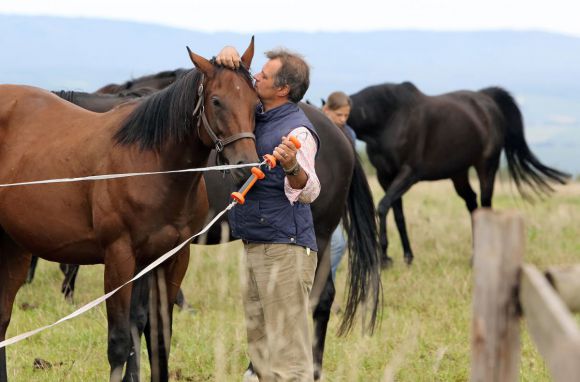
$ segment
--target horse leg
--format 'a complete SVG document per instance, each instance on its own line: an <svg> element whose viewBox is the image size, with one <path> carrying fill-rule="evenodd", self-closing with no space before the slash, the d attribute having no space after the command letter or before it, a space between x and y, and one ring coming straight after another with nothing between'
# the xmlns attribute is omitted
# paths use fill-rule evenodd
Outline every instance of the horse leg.
<svg viewBox="0 0 580 382"><path fill-rule="evenodd" d="M2 232L0 235L0 341L4 341L8 325L10 321L14 300L18 290L24 284L31 261L31 255L20 248L7 234ZM0 382L7 382L6 347L0 348Z"/></svg>
<svg viewBox="0 0 580 382"><path fill-rule="evenodd" d="M108 360L111 368L110 379L111 382L120 382L122 379L123 368L129 357L131 349L131 334L130 315L131 305L132 283L124 287L106 301L107 307L108 331ZM135 273L135 259L129 243L121 240L112 244L107 250L105 257L105 291L108 293L133 277Z"/></svg>
<svg viewBox="0 0 580 382"><path fill-rule="evenodd" d="M123 382L132 382L139 381L140 377L141 336L142 336L148 320L149 276L151 275L147 274L142 277L133 283L131 298L131 308L130 312L131 332L132 347L128 359Z"/></svg>
<svg viewBox="0 0 580 382"><path fill-rule="evenodd" d="M386 216L389 208L399 201L400 214L399 218L395 217L397 225L401 238L405 252L405 259L409 265L413 257L412 252L410 258L407 257L407 251L403 237L404 235L410 252L410 244L408 244L408 238L402 208L402 195L411 188L411 186L417 182L417 177L413 172L412 168L408 166L402 166L399 172L391 183L386 188L382 181L381 184L386 191L385 195L380 202L378 210L379 217L380 241L383 251L383 259L389 262L385 265L389 265L393 262L387 255L388 239L387 239Z"/></svg>
<svg viewBox="0 0 580 382"><path fill-rule="evenodd" d="M26 283L29 284L33 281L34 276L38 261L38 257L34 256L32 256L30 267L29 267L26 279Z"/></svg>
<svg viewBox="0 0 580 382"><path fill-rule="evenodd" d="M467 208L470 214L478 207L477 202L477 196L470 185L467 171L451 178L455 189L457 193L465 202Z"/></svg>
<svg viewBox="0 0 580 382"><path fill-rule="evenodd" d="M410 244L407 233L405 220L403 207L402 198L398 198L393 202L392 206L395 220L400 237L403 248L405 262L407 265L411 265L414 257Z"/></svg>
<svg viewBox="0 0 580 382"><path fill-rule="evenodd" d="M388 247L387 226L386 222L388 211L390 208L390 202L386 195L385 195L379 203L377 211L379 218L379 240L381 247L381 255L382 253L381 262L381 267L386 268L392 265L392 259L387 255Z"/></svg>
<svg viewBox="0 0 580 382"><path fill-rule="evenodd" d="M470 185L469 180L468 171L467 171L451 178L455 189L457 193L465 202L467 208L470 214L471 218L472 237L473 239L473 217L472 213L478 207L477 200L477 196Z"/></svg>
<svg viewBox="0 0 580 382"><path fill-rule="evenodd" d="M62 264L61 262L60 267L61 271L64 273L65 277L62 284L61 289L61 293L63 293L66 301L71 303L73 302L73 298L75 286L76 278L78 274L79 269L79 265L73 264Z"/></svg>
<svg viewBox="0 0 580 382"><path fill-rule="evenodd" d="M151 381L169 381L169 368L168 364L171 342L173 307L175 304L180 290L180 286L188 266L189 260L189 246L186 246L177 253L174 257L163 264L150 276L149 299L149 319L145 328L145 334L151 367Z"/></svg>
<svg viewBox="0 0 580 382"><path fill-rule="evenodd" d="M481 197L481 206L487 208L492 208L492 201L495 178L496 173L499 166L499 157L493 160L489 161L487 165L481 170L478 169L478 176L480 181Z"/></svg>
<svg viewBox="0 0 580 382"><path fill-rule="evenodd" d="M314 380L317 381L322 378L322 365L328 324L330 317L331 309L335 296L336 292L332 275L329 275L324 289L320 297L318 302L313 311L314 329L313 344Z"/></svg>

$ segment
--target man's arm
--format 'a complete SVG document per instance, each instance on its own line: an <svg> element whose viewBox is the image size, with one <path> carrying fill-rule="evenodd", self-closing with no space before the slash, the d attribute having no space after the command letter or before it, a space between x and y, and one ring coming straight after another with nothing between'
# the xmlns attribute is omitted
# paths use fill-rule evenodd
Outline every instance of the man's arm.
<svg viewBox="0 0 580 382"><path fill-rule="evenodd" d="M273 154L286 173L287 180L292 188L297 189L303 189L306 184L308 179L308 175L302 167L297 158L298 150L292 141L287 137L283 137L281 144L275 148Z"/></svg>
<svg viewBox="0 0 580 382"><path fill-rule="evenodd" d="M284 182L285 194L291 203L298 201L304 203L312 203L318 196L320 192L320 182L315 171L315 158L318 147L315 139L308 129L304 127L299 127L290 133L299 139L302 145L300 150L296 150L295 146L289 141L287 145L283 143L275 149L274 155L279 161L280 165L287 170L291 170L297 164L300 168L299 172L295 175L287 175ZM287 154L286 158L281 154ZM279 156L282 160L278 159Z"/></svg>
<svg viewBox="0 0 580 382"><path fill-rule="evenodd" d="M235 69L239 68L241 61L240 55L234 47L230 46L226 46L220 51L216 57L216 62L218 65L222 65L227 67L231 69Z"/></svg>

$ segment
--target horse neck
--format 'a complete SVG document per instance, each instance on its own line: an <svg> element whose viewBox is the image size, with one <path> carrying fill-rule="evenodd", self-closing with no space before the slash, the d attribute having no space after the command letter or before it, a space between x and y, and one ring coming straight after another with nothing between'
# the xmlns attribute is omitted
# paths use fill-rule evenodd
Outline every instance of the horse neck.
<svg viewBox="0 0 580 382"><path fill-rule="evenodd" d="M191 134L180 142L166 142L160 150L161 165L165 170L191 168L206 167L211 149L204 145L199 138L197 134Z"/></svg>
<svg viewBox="0 0 580 382"><path fill-rule="evenodd" d="M409 106L411 98L407 97L401 97L399 90L392 85L386 85L382 86L375 86L364 90L352 96L351 97L354 107L348 122L348 123L355 131L358 137L365 141L365 137L371 137L373 140L376 135L381 134L384 130L389 128L390 123L401 109Z"/></svg>

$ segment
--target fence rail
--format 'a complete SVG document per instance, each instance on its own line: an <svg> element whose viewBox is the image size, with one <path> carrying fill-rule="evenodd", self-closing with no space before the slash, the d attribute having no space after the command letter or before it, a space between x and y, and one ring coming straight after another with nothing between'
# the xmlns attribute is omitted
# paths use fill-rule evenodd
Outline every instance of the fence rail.
<svg viewBox="0 0 580 382"><path fill-rule="evenodd" d="M533 341L544 359L555 382L580 381L580 329L571 311L580 312L580 264L568 267L551 267L544 275L534 266L523 263L525 238L523 218L515 212L496 213L489 210L479 210L474 213L474 274L471 382L514 382L519 380L520 348L520 319L524 319Z"/></svg>

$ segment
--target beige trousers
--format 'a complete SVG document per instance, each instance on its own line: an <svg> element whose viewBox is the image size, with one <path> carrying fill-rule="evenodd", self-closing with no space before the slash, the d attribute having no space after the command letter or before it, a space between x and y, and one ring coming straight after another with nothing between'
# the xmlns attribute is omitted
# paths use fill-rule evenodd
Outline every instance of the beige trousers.
<svg viewBox="0 0 580 382"><path fill-rule="evenodd" d="M312 341L309 326L309 294L312 287L317 261L317 254L297 245L285 244L265 244L252 243L245 244L246 258L246 271L247 281L244 293L244 304L246 319L249 355L260 382L283 381L313 381Z"/></svg>

